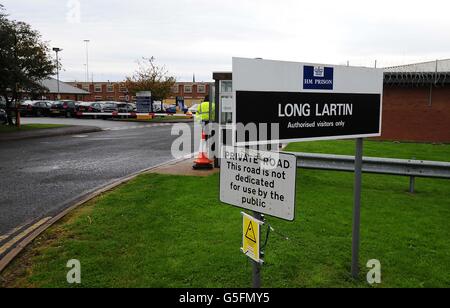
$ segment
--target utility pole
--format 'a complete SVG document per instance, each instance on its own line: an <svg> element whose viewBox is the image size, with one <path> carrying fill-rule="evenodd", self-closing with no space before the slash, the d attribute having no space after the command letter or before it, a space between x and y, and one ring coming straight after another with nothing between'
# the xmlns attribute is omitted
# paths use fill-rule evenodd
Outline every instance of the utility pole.
<svg viewBox="0 0 450 308"><path fill-rule="evenodd" d="M86 82L89 82L89 52L88 45L90 41L91 40L84 40L86 49Z"/></svg>
<svg viewBox="0 0 450 308"><path fill-rule="evenodd" d="M57 70L57 98L59 101L60 97L60 90L59 73L59 58L58 54L63 50L59 48L54 47L56 48L53 48L53 52L54 50L56 54Z"/></svg>

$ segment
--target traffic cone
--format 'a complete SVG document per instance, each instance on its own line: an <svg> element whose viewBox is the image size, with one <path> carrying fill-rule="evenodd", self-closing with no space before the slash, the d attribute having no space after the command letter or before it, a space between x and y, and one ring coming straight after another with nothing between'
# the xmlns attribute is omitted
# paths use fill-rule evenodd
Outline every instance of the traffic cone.
<svg viewBox="0 0 450 308"><path fill-rule="evenodd" d="M213 161L208 158L207 149L206 139L206 135L204 131L202 129L202 138L200 146L199 156L198 157L194 162L194 164L193 169L198 170L202 169L205 170L209 170L213 169Z"/></svg>

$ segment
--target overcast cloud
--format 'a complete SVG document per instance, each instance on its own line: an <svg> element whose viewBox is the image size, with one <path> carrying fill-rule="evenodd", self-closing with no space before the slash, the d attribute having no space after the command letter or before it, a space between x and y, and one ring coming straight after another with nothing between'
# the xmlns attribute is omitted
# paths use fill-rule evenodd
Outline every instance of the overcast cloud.
<svg viewBox="0 0 450 308"><path fill-rule="evenodd" d="M410 0L347 1L251 0L229 0L225 1L205 0L130 0L126 1L112 0L107 1L93 0L0 0L12 18L30 23L52 45L64 49L61 54L64 70L60 77L66 81L84 81L86 61L84 39L89 39L90 69L96 81L121 80L135 70L137 58L153 56L181 81L190 81L195 72L197 80L210 81L213 71L230 71L232 56L337 64L343 64L349 61L351 65L373 66L376 59L381 67L438 59L450 58L450 33L449 2L437 0L422 1ZM75 9L79 4L80 10L79 21Z"/></svg>

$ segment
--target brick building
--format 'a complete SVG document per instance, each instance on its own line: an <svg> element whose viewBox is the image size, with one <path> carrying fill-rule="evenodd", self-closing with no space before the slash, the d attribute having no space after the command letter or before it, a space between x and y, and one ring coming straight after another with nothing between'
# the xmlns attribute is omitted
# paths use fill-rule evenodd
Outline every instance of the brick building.
<svg viewBox="0 0 450 308"><path fill-rule="evenodd" d="M84 96L83 101L117 101L122 102L131 101L135 101L135 96L129 96L127 89L121 86L121 83L117 82L68 82L72 86L89 92L89 95ZM185 105L189 107L197 103L203 102L206 96L209 93L211 84L206 82L178 82L172 89L170 97L164 101L167 104L175 104L177 97L181 97L185 100Z"/></svg>
<svg viewBox="0 0 450 308"><path fill-rule="evenodd" d="M183 97L186 106L190 107L195 104L203 102L205 98L209 94L212 83L198 82L178 82L172 89L172 93L170 97L166 101L166 103L171 104L175 103L177 97Z"/></svg>
<svg viewBox="0 0 450 308"><path fill-rule="evenodd" d="M385 84L384 89L382 139L397 140L435 142L450 142L450 59L448 60L436 61L386 68L385 72Z"/></svg>
<svg viewBox="0 0 450 308"><path fill-rule="evenodd" d="M129 97L128 92L126 88L121 86L121 83L115 82L67 82L72 86L83 90L88 92L89 94L84 97L84 101L115 101L122 102L131 101L135 100L135 97Z"/></svg>

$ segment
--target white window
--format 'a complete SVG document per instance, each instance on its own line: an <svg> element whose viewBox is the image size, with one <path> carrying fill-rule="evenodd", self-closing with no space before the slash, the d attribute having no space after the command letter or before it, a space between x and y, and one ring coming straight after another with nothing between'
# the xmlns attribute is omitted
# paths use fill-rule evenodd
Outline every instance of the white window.
<svg viewBox="0 0 450 308"><path fill-rule="evenodd" d="M192 93L192 86L190 85L185 85L184 88L184 93Z"/></svg>
<svg viewBox="0 0 450 308"><path fill-rule="evenodd" d="M222 93L232 93L233 91L232 85L232 81L221 81L221 88L220 88Z"/></svg>
<svg viewBox="0 0 450 308"><path fill-rule="evenodd" d="M95 86L95 90L93 90L97 93L101 93L102 91L102 85L100 84L96 84Z"/></svg>
<svg viewBox="0 0 450 308"><path fill-rule="evenodd" d="M107 87L107 92L114 92L114 85L110 84L108 84Z"/></svg>
<svg viewBox="0 0 450 308"><path fill-rule="evenodd" d="M119 91L122 93L126 93L127 91L125 87L124 86L120 86Z"/></svg>
<svg viewBox="0 0 450 308"><path fill-rule="evenodd" d="M176 85L172 87L172 93L179 93L179 85Z"/></svg>
<svg viewBox="0 0 450 308"><path fill-rule="evenodd" d="M90 87L89 84L83 84L82 87L82 89L89 92L90 91Z"/></svg>
<svg viewBox="0 0 450 308"><path fill-rule="evenodd" d="M197 85L197 92L200 93L206 93L206 85Z"/></svg>
<svg viewBox="0 0 450 308"><path fill-rule="evenodd" d="M101 101L102 100L102 96L95 96L95 100L97 101Z"/></svg>

